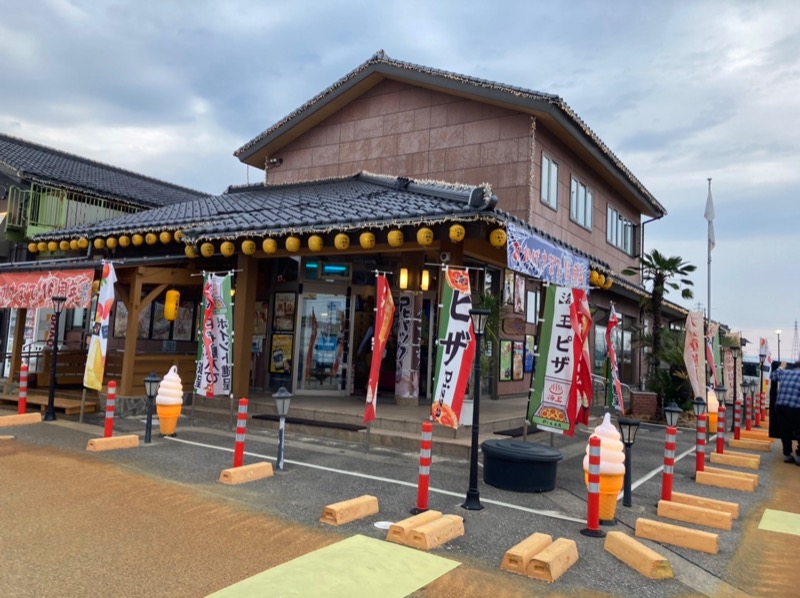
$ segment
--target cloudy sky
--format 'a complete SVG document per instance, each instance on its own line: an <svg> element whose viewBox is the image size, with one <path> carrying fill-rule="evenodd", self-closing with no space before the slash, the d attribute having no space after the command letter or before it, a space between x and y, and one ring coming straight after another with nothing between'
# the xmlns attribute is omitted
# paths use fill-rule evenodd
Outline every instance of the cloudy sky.
<svg viewBox="0 0 800 598"><path fill-rule="evenodd" d="M695 300L683 303L677 295L667 297L692 309L708 307L705 205L710 177L716 213L716 245L711 258L711 315L754 342L746 351L754 353L759 336L767 337L774 357L777 353L777 329L781 329L781 358L792 357L795 321L800 318L800 269L791 260L800 256L800 6L796 0L643 2L634 0L544 2L539 0L479 2L398 0L188 1L0 0L0 131L182 185L218 194L231 184L260 181L260 172L243 166L231 153L381 49L393 58L562 96L670 212L665 219L646 225L645 250L657 249L696 264Z"/></svg>

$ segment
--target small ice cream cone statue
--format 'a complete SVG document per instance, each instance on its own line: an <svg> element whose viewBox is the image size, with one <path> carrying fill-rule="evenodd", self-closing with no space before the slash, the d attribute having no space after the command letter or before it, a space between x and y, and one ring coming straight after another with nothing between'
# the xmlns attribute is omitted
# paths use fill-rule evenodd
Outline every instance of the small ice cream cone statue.
<svg viewBox="0 0 800 598"><path fill-rule="evenodd" d="M170 436L175 435L176 425L181 412L182 404L182 384L176 366L172 366L159 385L156 400L157 416L158 414L161 435L166 436Z"/></svg>
<svg viewBox="0 0 800 598"><path fill-rule="evenodd" d="M625 468L625 462L624 448L619 431L611 424L610 414L606 413L602 423L595 428L593 434L598 436L601 441L600 472L600 496L599 517L600 521L615 521L615 512L618 496L623 487ZM586 482L588 487L589 455L589 446L587 445L586 454L583 464Z"/></svg>
<svg viewBox="0 0 800 598"><path fill-rule="evenodd" d="M717 432L719 403L714 388L709 387L707 391L707 403L708 413L707 428L706 433L707 437Z"/></svg>

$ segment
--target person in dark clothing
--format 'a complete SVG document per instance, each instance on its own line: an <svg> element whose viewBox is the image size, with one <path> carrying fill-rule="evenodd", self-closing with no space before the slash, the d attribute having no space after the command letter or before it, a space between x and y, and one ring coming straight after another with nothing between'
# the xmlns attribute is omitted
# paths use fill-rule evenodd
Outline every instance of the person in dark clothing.
<svg viewBox="0 0 800 598"><path fill-rule="evenodd" d="M780 437L785 462L789 463L794 462L800 466L800 443L798 443L796 458L792 456L792 442L796 435L796 431L800 429L800 368L783 369L773 363L773 369L770 375L771 384L770 391L770 437ZM776 421L773 426L773 414ZM774 409L772 409L773 401L774 395Z"/></svg>

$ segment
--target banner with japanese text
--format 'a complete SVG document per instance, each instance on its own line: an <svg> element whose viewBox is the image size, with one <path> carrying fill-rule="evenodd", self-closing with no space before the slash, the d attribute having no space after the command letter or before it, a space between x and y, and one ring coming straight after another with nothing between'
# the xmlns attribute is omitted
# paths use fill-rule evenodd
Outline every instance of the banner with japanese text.
<svg viewBox="0 0 800 598"><path fill-rule="evenodd" d="M385 347L392 329L395 307L394 301L385 274L378 274L376 278L376 314L373 335L371 364L367 388L366 401L363 422L368 423L376 418L377 393L381 364L384 354Z"/></svg>
<svg viewBox="0 0 800 598"><path fill-rule="evenodd" d="M52 308L52 296L63 296L67 298L63 309L87 308L91 300L91 289L94 276L94 269L87 270L72 270L24 273L20 272L10 273L0 273L0 308L22 308L33 309Z"/></svg>
<svg viewBox="0 0 800 598"><path fill-rule="evenodd" d="M100 281L95 317L89 344L89 349L85 366L83 385L87 388L98 390L102 389L105 364L106 362L110 313L115 300L114 285L117 279L112 262L103 263L102 277Z"/></svg>
<svg viewBox="0 0 800 598"><path fill-rule="evenodd" d="M550 285L546 288L544 313L541 324L541 337L533 384L530 393L528 416L530 422L545 430L570 436L573 435L577 408L577 393L573 392L575 363L581 359L580 353L575 353L575 332L572 322L572 318L576 311L573 289Z"/></svg>
<svg viewBox="0 0 800 598"><path fill-rule="evenodd" d="M195 393L208 397L227 396L231 393L232 371L232 316L231 293L231 275L206 274L204 278L201 307L200 321L201 327L198 344L197 364L194 388Z"/></svg>
<svg viewBox="0 0 800 598"><path fill-rule="evenodd" d="M760 379L761 381L759 387L763 397L768 397L770 389L770 375L773 359L769 348L767 339L759 337L759 354L761 365Z"/></svg>
<svg viewBox="0 0 800 598"><path fill-rule="evenodd" d="M439 323L437 355L435 370L435 391L433 396L432 413L433 421L452 428L458 428L466 388L476 351L476 344L472 327L472 319L469 312L472 307L470 283L467 270L444 267Z"/></svg>
<svg viewBox="0 0 800 598"><path fill-rule="evenodd" d="M718 332L719 324L712 322L708 322L706 330L706 359L709 368L710 376L707 382L708 386L715 387L721 385L720 377L716 367L720 362L718 352L719 347Z"/></svg>
<svg viewBox="0 0 800 598"><path fill-rule="evenodd" d="M420 293L411 291L399 292L396 308L397 323L396 330L396 362L395 397L403 399L411 399L419 396L419 383L421 355L422 313L422 297Z"/></svg>
<svg viewBox="0 0 800 598"><path fill-rule="evenodd" d="M587 290L589 285L589 264L588 259L576 255L535 234L529 230L512 222L507 223L507 259L508 267L515 271L559 286Z"/></svg>
<svg viewBox="0 0 800 598"><path fill-rule="evenodd" d="M684 358L688 378L692 388L693 396L702 398L706 397L705 386L705 356L704 321L704 313L695 311L688 314L685 327Z"/></svg>
<svg viewBox="0 0 800 598"><path fill-rule="evenodd" d="M607 400L607 407L617 412L622 416L625 412L624 401L620 382L614 332L619 324L619 318L612 304L605 335L608 359Z"/></svg>
<svg viewBox="0 0 800 598"><path fill-rule="evenodd" d="M574 334L573 345L573 354L575 358L575 366L568 404L575 405L577 411L575 417L572 421L573 426L578 423L589 425L589 412L593 395L592 374L592 365L589 347L589 334L593 321L586 291L581 289L572 289L573 299L570 311L570 319Z"/></svg>

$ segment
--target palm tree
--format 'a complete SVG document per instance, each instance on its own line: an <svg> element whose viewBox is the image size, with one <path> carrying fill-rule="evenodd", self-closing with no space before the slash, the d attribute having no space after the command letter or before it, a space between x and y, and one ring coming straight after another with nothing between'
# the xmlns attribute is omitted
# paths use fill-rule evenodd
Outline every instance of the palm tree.
<svg viewBox="0 0 800 598"><path fill-rule="evenodd" d="M651 353L649 358L650 372L651 376L655 375L659 367L662 335L662 309L664 297L670 290L680 290L682 299L693 299L693 293L690 287L694 284L687 276L696 270L696 266L688 263L678 256L667 257L655 249L640 257L640 266L633 268L626 268L621 273L627 276L640 275L643 283L651 285L649 297L643 298L641 305L644 311L651 314L653 323ZM663 394L659 392L658 401L658 409L660 414L663 406Z"/></svg>

